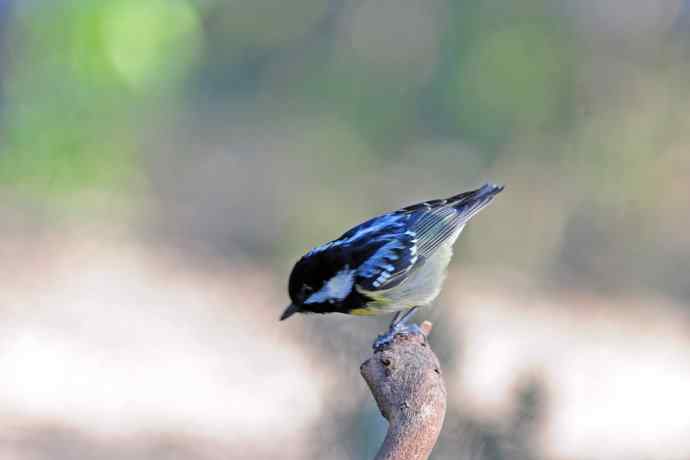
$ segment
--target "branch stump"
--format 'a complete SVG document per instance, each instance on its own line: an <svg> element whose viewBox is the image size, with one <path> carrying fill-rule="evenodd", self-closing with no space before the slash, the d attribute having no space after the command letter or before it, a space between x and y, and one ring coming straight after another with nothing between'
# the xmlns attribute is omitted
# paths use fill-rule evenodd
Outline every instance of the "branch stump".
<svg viewBox="0 0 690 460"><path fill-rule="evenodd" d="M424 335L396 335L391 345L378 351L361 365L360 370L383 416L389 423L387 434L374 460L427 460L441 432L446 410L446 390L438 359L425 340L432 328L432 324L426 321L420 325Z"/></svg>

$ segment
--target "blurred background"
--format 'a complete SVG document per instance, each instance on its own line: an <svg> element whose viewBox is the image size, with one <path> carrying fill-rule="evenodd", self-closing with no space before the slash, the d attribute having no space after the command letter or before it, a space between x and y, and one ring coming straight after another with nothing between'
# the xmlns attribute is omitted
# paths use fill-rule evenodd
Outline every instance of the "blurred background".
<svg viewBox="0 0 690 460"><path fill-rule="evenodd" d="M449 411L433 459L688 459L690 451L690 2L679 0L291 0L224 1L220 0L0 0L0 459L359 459L372 457L387 429L358 371L388 319L308 316L276 321L288 301L285 284L293 263L309 248L333 238L368 217L418 201L455 194L490 181L506 184L506 191L468 227L458 243L445 290L434 308L418 316L435 324L430 342L441 359L449 391Z"/></svg>

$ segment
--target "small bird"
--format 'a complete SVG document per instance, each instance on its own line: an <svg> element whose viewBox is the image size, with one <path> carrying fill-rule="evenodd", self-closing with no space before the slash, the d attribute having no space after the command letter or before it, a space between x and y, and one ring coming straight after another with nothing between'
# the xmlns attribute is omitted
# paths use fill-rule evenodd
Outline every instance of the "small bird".
<svg viewBox="0 0 690 460"><path fill-rule="evenodd" d="M440 293L451 257L454 243L469 220L489 204L504 187L487 183L481 188L456 195L449 198L426 201L375 217L349 230L338 238L311 250L298 261L291 272L288 289L291 302L280 317L281 322L296 313L342 313L356 315L376 315L396 313L387 334L379 336L374 344L376 350L390 343L396 334L420 333L418 325L407 325L407 321L419 307L429 305Z"/></svg>

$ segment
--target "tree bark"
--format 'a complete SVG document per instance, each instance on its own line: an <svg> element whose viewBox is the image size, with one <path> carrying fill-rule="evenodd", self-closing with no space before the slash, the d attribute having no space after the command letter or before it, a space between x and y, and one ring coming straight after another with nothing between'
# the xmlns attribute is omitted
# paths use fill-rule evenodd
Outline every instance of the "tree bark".
<svg viewBox="0 0 690 460"><path fill-rule="evenodd" d="M424 335L397 335L390 346L374 353L374 355L362 364L360 370L382 414L389 422L388 432L375 460L427 460L441 432L446 410L446 391L438 359L426 342L426 337L431 332L432 324L425 321L421 326Z"/></svg>

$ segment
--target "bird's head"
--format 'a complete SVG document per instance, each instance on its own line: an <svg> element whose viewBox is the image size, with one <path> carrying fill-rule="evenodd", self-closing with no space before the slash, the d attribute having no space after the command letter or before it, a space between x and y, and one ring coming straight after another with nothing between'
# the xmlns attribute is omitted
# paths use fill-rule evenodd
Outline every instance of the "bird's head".
<svg viewBox="0 0 690 460"><path fill-rule="evenodd" d="M323 313L337 311L343 300L351 293L354 282L354 270L334 264L329 254L317 251L307 254L295 264L290 276L288 288L290 298L292 302L281 315L280 320L284 320L296 313Z"/></svg>

